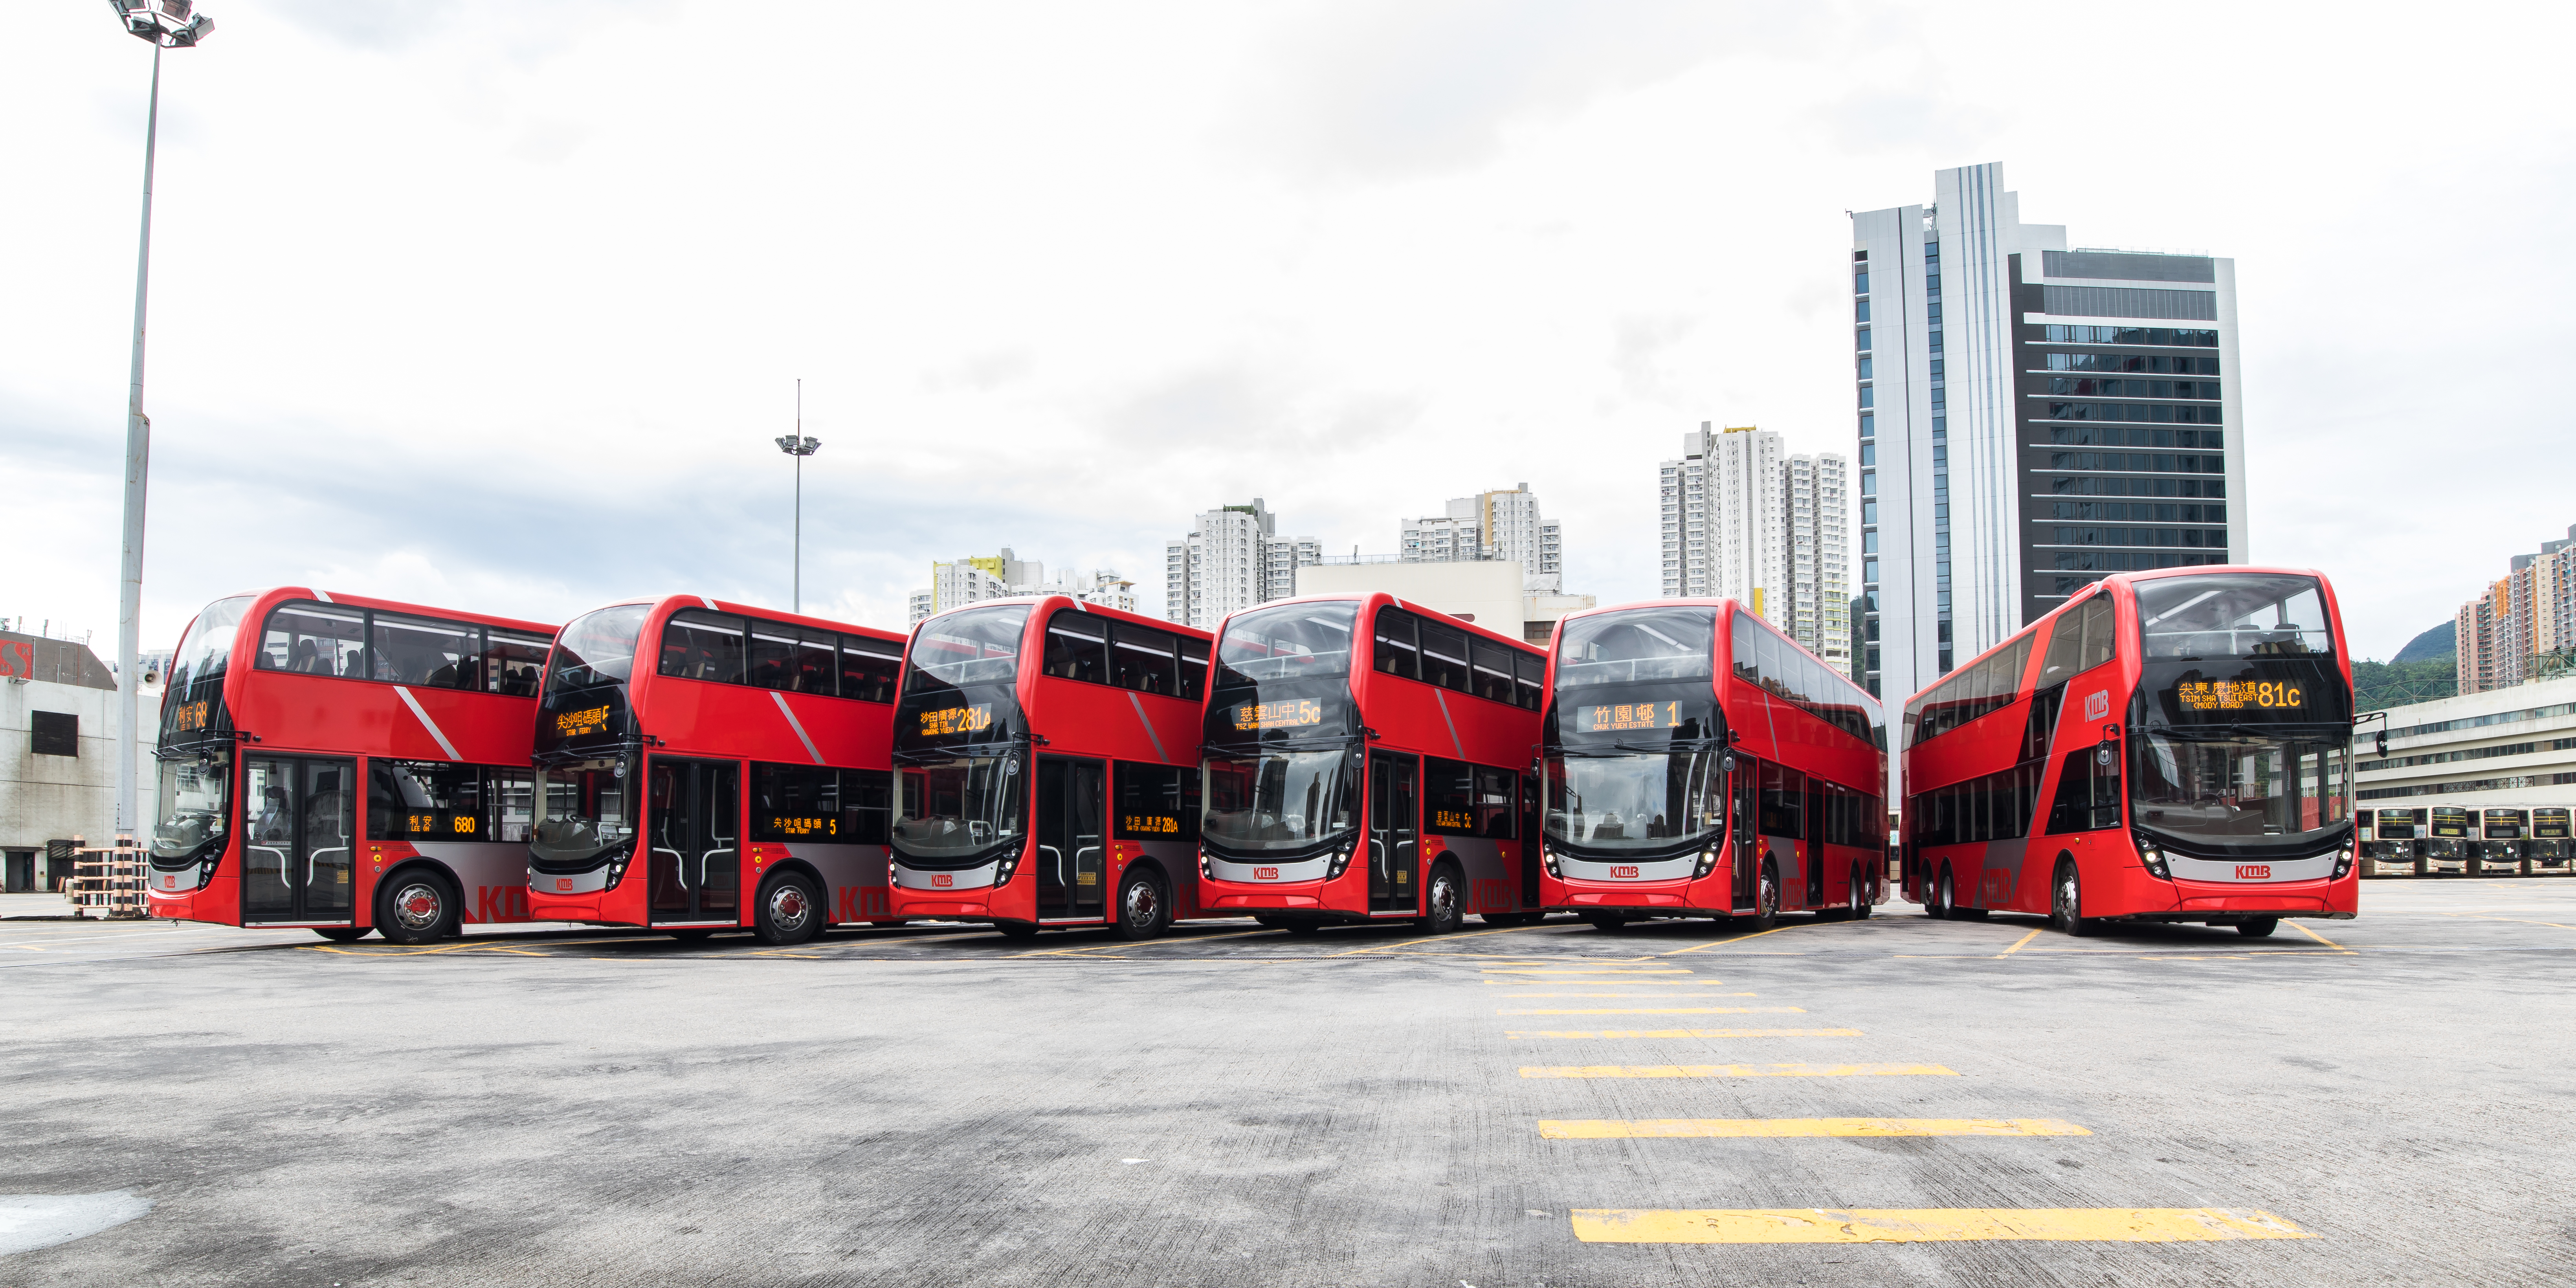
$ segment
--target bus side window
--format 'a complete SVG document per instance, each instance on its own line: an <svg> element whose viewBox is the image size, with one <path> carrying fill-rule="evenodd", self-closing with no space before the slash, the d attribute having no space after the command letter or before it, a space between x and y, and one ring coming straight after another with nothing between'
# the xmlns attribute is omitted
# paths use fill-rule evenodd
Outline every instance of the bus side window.
<svg viewBox="0 0 2576 1288"><path fill-rule="evenodd" d="M1485 838L1512 839L1516 836L1514 801L1514 775L1512 771L1479 766L1474 768L1475 790L1476 834Z"/></svg>
<svg viewBox="0 0 2576 1288"><path fill-rule="evenodd" d="M1122 622L1113 624L1111 631L1111 666L1117 686L1142 692L1169 695L1176 695L1178 669L1177 638L1163 631Z"/></svg>
<svg viewBox="0 0 2576 1288"><path fill-rule="evenodd" d="M2047 832L2052 835L2117 827L2119 823L2120 769L2116 753L2110 767L2099 766L2097 747L2087 747L2068 753L2062 761L2060 779L2051 807Z"/></svg>
<svg viewBox="0 0 2576 1288"><path fill-rule="evenodd" d="M2084 616L2093 601L2060 613L2054 623L2037 686L2044 688L2068 679L2084 668L2079 661L2082 655Z"/></svg>
<svg viewBox="0 0 2576 1288"><path fill-rule="evenodd" d="M1762 834L1793 839L1801 836L1801 809L1805 775L1801 772L1778 764L1766 763L1760 767L1760 801L1758 829Z"/></svg>
<svg viewBox="0 0 2576 1288"><path fill-rule="evenodd" d="M1182 636L1179 643L1180 659L1180 678L1178 696L1186 700L1195 702L1204 699L1209 668L1209 641Z"/></svg>
<svg viewBox="0 0 2576 1288"><path fill-rule="evenodd" d="M663 631L658 672L663 675L734 684L744 683L744 619L696 610L684 610L673 614Z"/></svg>
<svg viewBox="0 0 2576 1288"><path fill-rule="evenodd" d="M842 636L840 640L840 665L839 696L881 703L894 702L900 667L900 644L866 637Z"/></svg>
<svg viewBox="0 0 2576 1288"><path fill-rule="evenodd" d="M1475 788L1471 767L1464 762L1427 756L1423 761L1422 780L1423 808L1428 831L1441 834L1476 835ZM1663 834L1659 831L1637 835Z"/></svg>
<svg viewBox="0 0 2576 1288"><path fill-rule="evenodd" d="M1377 671L1410 679L1422 679L1416 629L1416 618L1402 610L1390 607L1381 609L1377 616L1375 630L1374 666Z"/></svg>
<svg viewBox="0 0 2576 1288"><path fill-rule="evenodd" d="M1542 710L1546 661L1545 657L1539 654L1515 651L1514 661L1516 676L1516 703L1522 708L1533 711Z"/></svg>
<svg viewBox="0 0 2576 1288"><path fill-rule="evenodd" d="M2082 655L2080 670L2088 670L2112 659L2116 652L2116 620L2112 597L2104 593L2089 601L2082 611L2084 616Z"/></svg>
<svg viewBox="0 0 2576 1288"><path fill-rule="evenodd" d="M1440 687L1464 693L1470 691L1466 632L1455 628L1439 625L1426 620L1419 623L1423 679Z"/></svg>
<svg viewBox="0 0 2576 1288"><path fill-rule="evenodd" d="M1049 619L1043 672L1050 676L1104 684L1109 682L1109 675L1105 623L1083 611L1067 609L1059 611Z"/></svg>
<svg viewBox="0 0 2576 1288"><path fill-rule="evenodd" d="M1507 646L1478 637L1470 637L1469 646L1472 669L1472 688L1475 696L1508 704L1514 701L1513 650Z"/></svg>

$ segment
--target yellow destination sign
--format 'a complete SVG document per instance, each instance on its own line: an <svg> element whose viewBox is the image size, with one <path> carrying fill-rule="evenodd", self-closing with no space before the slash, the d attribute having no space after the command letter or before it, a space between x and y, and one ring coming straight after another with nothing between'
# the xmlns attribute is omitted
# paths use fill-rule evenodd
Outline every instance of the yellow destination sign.
<svg viewBox="0 0 2576 1288"><path fill-rule="evenodd" d="M2232 711L2250 709L2295 709L2303 706L2303 691L2298 685L2284 682L2202 681L2180 683L2175 689L2181 709L2193 711Z"/></svg>
<svg viewBox="0 0 2576 1288"><path fill-rule="evenodd" d="M992 709L990 704L980 704L972 706L955 707L924 711L919 714L920 733L925 736L945 736L976 732L989 728L992 722Z"/></svg>
<svg viewBox="0 0 2576 1288"><path fill-rule="evenodd" d="M1245 731L1317 725L1323 720L1322 704L1316 699L1297 699L1266 703L1244 703L1233 707L1233 722L1236 730Z"/></svg>
<svg viewBox="0 0 2576 1288"><path fill-rule="evenodd" d="M556 724L559 735L567 737L604 731L610 707L603 705L595 708L559 714L556 718Z"/></svg>

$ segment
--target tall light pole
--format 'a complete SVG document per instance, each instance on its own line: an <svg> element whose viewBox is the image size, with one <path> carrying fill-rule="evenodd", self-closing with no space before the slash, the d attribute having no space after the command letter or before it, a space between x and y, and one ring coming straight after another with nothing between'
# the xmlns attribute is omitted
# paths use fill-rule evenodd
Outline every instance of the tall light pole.
<svg viewBox="0 0 2576 1288"><path fill-rule="evenodd" d="M128 428L123 505L119 632L119 737L124 744L118 752L115 833L121 842L138 831L136 747L139 743L139 622L150 426L143 409L146 314L154 164L157 145L157 108L162 50L194 47L213 31L212 19L194 12L194 0L108 0L128 33L155 44L149 105L129 390Z"/></svg>
<svg viewBox="0 0 2576 1288"><path fill-rule="evenodd" d="M801 434L801 378L796 382L797 394L796 433L774 440L782 451L796 458L795 506L794 511L794 551L792 567L792 611L801 613L801 468L803 459L812 455L819 449L820 440Z"/></svg>

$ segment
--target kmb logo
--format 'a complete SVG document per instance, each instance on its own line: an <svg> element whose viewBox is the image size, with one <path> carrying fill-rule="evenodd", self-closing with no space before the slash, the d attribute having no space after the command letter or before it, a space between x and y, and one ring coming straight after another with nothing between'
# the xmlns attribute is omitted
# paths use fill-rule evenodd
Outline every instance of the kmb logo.
<svg viewBox="0 0 2576 1288"><path fill-rule="evenodd" d="M1614 878L1634 878L1640 876L1640 868L1634 865L1613 865L1610 870L1610 876Z"/></svg>
<svg viewBox="0 0 2576 1288"><path fill-rule="evenodd" d="M934 874L932 878L932 886L938 888L948 888L953 887L954 879L952 875L944 874Z"/></svg>
<svg viewBox="0 0 2576 1288"><path fill-rule="evenodd" d="M2257 864L2255 865L2236 865L2235 870L2235 878L2241 880L2265 880L2270 878L2271 873L2269 864Z"/></svg>
<svg viewBox="0 0 2576 1288"><path fill-rule="evenodd" d="M1260 880L1277 880L1279 873L1277 867L1258 867L1254 869L1254 877Z"/></svg>

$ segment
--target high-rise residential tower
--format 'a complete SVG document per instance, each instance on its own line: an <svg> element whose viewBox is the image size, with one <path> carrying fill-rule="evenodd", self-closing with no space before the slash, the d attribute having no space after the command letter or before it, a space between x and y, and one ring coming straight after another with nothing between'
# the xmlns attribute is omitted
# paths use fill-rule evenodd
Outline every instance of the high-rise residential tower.
<svg viewBox="0 0 2576 1288"><path fill-rule="evenodd" d="M1663 558L1663 595L1732 598L1748 605L1818 656L1848 670L1850 643L1848 459L1838 453L1786 454L1780 435L1748 426L1716 430L1707 423L1684 435L1682 457L1659 463Z"/></svg>
<svg viewBox="0 0 2576 1288"><path fill-rule="evenodd" d="M1849 515L1847 499L1848 459L1839 453L1791 454L1783 463L1783 612L1778 622L1792 638L1841 672L1849 672Z"/></svg>
<svg viewBox="0 0 2576 1288"><path fill-rule="evenodd" d="M1524 481L1511 490L1497 490L1447 501L1444 514L1403 520L1399 538L1399 559L1403 562L1438 562L1458 560L1501 560L1522 564L1525 592L1556 594L1562 591L1562 524L1542 517L1539 501Z"/></svg>
<svg viewBox="0 0 2576 1288"><path fill-rule="evenodd" d="M2249 559L2232 259L2192 255L2067 248L2063 226L2024 224L1998 163L1936 171L1934 204L1861 212L1852 216L1861 532L1862 671L1872 692L1900 701L2109 572Z"/></svg>
<svg viewBox="0 0 2576 1288"><path fill-rule="evenodd" d="M1196 515L1188 537L1166 542L1166 619L1212 631L1226 615L1265 601L1294 596L1297 567L1321 560L1320 543L1313 536L1277 537L1276 518L1257 497L1249 505L1227 505Z"/></svg>

